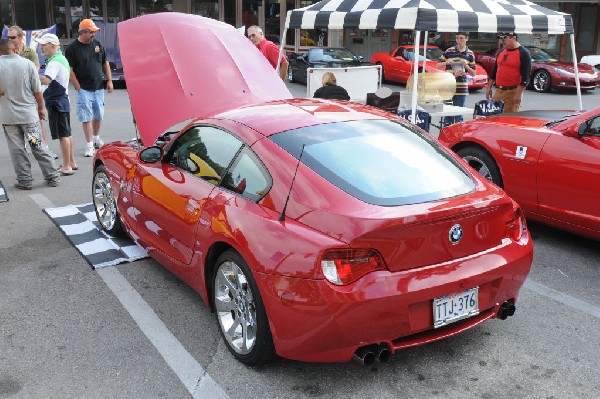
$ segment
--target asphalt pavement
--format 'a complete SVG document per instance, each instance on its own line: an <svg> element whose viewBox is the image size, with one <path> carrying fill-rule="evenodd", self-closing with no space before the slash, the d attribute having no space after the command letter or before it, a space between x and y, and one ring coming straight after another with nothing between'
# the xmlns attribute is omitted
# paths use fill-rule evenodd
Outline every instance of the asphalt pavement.
<svg viewBox="0 0 600 399"><path fill-rule="evenodd" d="M535 246L534 266L519 299L516 315L505 321L493 320L450 339L402 351L394 355L390 363L364 368L353 363L333 364L303 363L281 359L254 370L234 361L221 340L216 321L197 294L153 260L147 259L94 272L40 209L91 202L91 159L83 157L84 144L82 130L73 112L72 119L76 158L80 168L75 175L63 177L59 188L45 187L38 165L32 160L35 180L32 192L13 189L14 175L4 136L0 134L0 177L11 200L0 205L0 398L287 398L459 398L596 398L600 389L598 374L600 360L600 247L597 242L534 223L530 224ZM105 141L126 140L136 136L126 89L106 95L106 117L101 134ZM578 109L577 97L573 92L539 94L527 90L522 109ZM584 109L600 106L600 91L583 94ZM306 86L291 84L287 85L295 97L305 96ZM485 96L480 91L469 96L468 107ZM58 143L52 142L51 147L59 154ZM389 85L394 90L403 90L403 86Z"/></svg>

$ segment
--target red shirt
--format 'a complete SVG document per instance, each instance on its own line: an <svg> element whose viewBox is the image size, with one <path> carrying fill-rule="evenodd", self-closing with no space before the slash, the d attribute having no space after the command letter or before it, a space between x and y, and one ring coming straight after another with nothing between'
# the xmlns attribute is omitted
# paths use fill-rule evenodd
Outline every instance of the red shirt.
<svg viewBox="0 0 600 399"><path fill-rule="evenodd" d="M527 86L529 82L531 66L531 57L526 48L520 46L511 50L504 49L497 54L496 58L496 62L490 75L490 79L495 81L495 85L504 87L519 86Z"/></svg>
<svg viewBox="0 0 600 399"><path fill-rule="evenodd" d="M276 68L279 54L279 47L274 43L263 38L257 47L259 50L266 58L273 67ZM286 61L288 60L282 52L282 63L284 59Z"/></svg>

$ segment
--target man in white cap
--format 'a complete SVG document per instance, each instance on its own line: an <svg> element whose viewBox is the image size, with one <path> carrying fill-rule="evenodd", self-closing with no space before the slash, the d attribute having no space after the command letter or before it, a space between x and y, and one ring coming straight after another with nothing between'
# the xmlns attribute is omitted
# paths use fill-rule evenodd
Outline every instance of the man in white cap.
<svg viewBox="0 0 600 399"><path fill-rule="evenodd" d="M103 71L107 80L106 89L109 93L113 91L113 85L110 67L106 57L105 47L95 38L95 34L99 29L92 19L83 19L79 25L79 36L64 50L71 69L70 80L77 92L77 117L82 124L87 144L84 156L89 157L93 156L96 149L104 144L99 135L102 120L104 113L104 102Z"/></svg>
<svg viewBox="0 0 600 399"><path fill-rule="evenodd" d="M68 87L70 76L70 67L68 62L60 50L60 43L58 37L52 33L48 33L35 40L41 45L41 50L46 58L46 67L44 73L40 78L43 88L43 95L48 113L48 120L53 141L59 138L63 162L57 170L63 175L72 175L77 168L74 157L70 123L70 103L68 95Z"/></svg>

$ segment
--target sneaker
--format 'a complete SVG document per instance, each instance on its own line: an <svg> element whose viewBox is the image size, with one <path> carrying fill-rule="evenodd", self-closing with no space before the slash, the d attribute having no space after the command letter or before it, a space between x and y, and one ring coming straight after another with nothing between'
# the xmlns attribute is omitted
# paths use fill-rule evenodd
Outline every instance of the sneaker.
<svg viewBox="0 0 600 399"><path fill-rule="evenodd" d="M94 147L87 147L84 153L84 156L87 157L93 157L95 153L95 151Z"/></svg>
<svg viewBox="0 0 600 399"><path fill-rule="evenodd" d="M21 190L32 190L32 186L30 185L25 184L18 181L14 183L14 187Z"/></svg>
<svg viewBox="0 0 600 399"><path fill-rule="evenodd" d="M104 145L104 143L99 137L95 137L94 140L94 147L96 150L100 148L100 147Z"/></svg>
<svg viewBox="0 0 600 399"><path fill-rule="evenodd" d="M59 185L60 181L60 179L56 179L54 180L49 180L47 181L47 185L51 187L57 187Z"/></svg>

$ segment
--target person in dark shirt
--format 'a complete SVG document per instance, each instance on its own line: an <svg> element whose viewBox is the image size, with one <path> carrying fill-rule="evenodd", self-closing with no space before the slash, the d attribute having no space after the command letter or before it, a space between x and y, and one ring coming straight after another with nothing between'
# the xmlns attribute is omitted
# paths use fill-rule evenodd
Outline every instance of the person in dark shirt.
<svg viewBox="0 0 600 399"><path fill-rule="evenodd" d="M344 100L349 101L350 97L346 90L342 87L337 85L336 76L331 72L326 72L323 76L322 83L322 87L316 90L313 97L318 98Z"/></svg>
<svg viewBox="0 0 600 399"><path fill-rule="evenodd" d="M109 93L113 91L113 86L110 67L106 57L104 46L95 38L95 34L99 29L91 19L85 19L80 22L79 29L79 37L66 48L65 55L71 68L70 80L77 92L77 117L82 123L87 145L84 155L89 158L94 155L95 150L101 147L103 143L99 135L102 120L104 113L104 102L103 71L107 80L106 89Z"/></svg>

